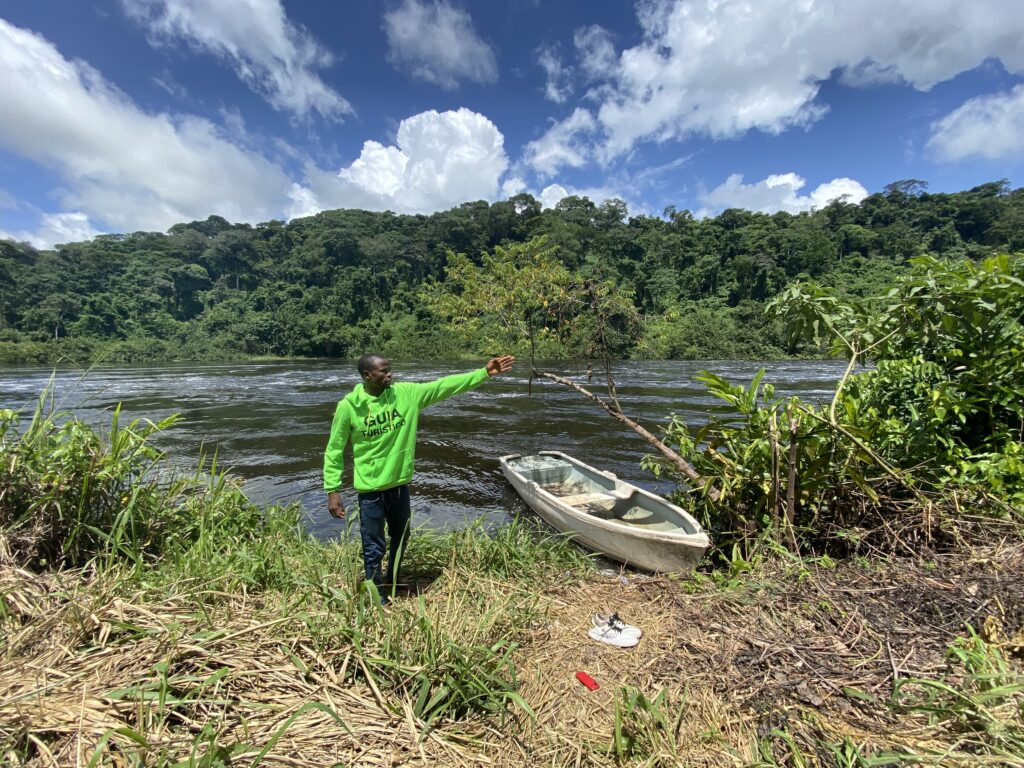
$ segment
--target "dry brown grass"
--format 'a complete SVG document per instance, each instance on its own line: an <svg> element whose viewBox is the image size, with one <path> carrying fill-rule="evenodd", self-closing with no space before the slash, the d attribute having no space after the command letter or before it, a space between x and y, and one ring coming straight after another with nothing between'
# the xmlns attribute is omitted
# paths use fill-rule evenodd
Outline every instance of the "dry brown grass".
<svg viewBox="0 0 1024 768"><path fill-rule="evenodd" d="M305 643L305 625L299 617L281 617L244 599L222 601L212 622L178 599L137 601L103 595L88 579L70 585L73 592L56 595L57 579L8 568L0 576L4 596L20 622L8 622L0 682L0 733L26 737L36 748L31 765L86 765L106 735L109 739L105 760L112 765L132 765L130 756L141 754L146 764L173 762L208 749L202 729L212 729L210 742L217 745L252 744L232 754L232 764L251 765L273 739L275 744L260 758L263 765L400 765L475 764L476 741L487 732L480 728L449 736L442 730L430 732L412 717L408 702L387 701L378 690L346 681L347 666L361 662L350 647L321 654ZM126 734L109 735L118 728L144 733L148 748L143 750ZM285 728L288 719L314 701L338 713L342 723L323 710L310 707Z"/></svg>
<svg viewBox="0 0 1024 768"><path fill-rule="evenodd" d="M86 766L106 739L98 765L169 764L233 747L230 765L331 766L607 766L615 762L609 751L619 690L629 685L652 696L665 689L667 710L682 713L674 742L652 742L637 765L738 766L759 763L796 765L793 744L809 764L834 765L826 745L847 739L868 754L885 749L928 751L960 750L943 764L970 764L961 736L916 715L897 716L886 704L897 678L954 676L946 655L946 647L972 623L1013 657L1024 620L1024 549L1004 545L922 561L798 569L775 564L730 585L660 578L596 576L586 582L544 587L548 621L530 631L515 657L523 696L537 714L535 720L520 714L501 719L438 722L431 727L413 717L411 704L365 683L353 683L347 672L362 659L352 647L315 649L302 619L243 596L211 595L207 614L197 610L194 591L187 600L111 594L88 573L34 574L11 567L0 569L0 593L6 607L0 661L0 743L18 744L32 766ZM638 648L625 650L597 644L585 635L593 612L615 610L645 630ZM423 594L427 600L445 600L448 583L444 576ZM573 676L584 669L602 685L588 692ZM872 702L850 694L852 688L878 699ZM12 750L4 758L18 764Z"/></svg>
<svg viewBox="0 0 1024 768"><path fill-rule="evenodd" d="M789 746L772 733L781 730L792 736L806 760L826 765L835 764L823 745L848 739L868 753L889 750L944 751L955 745L959 736L928 725L923 718L897 717L886 704L899 677L939 678L951 671L945 649L972 624L1020 665L1024 640L1024 547L990 547L970 554L948 555L927 563L898 560L868 570L851 562L832 568L813 567L801 572L775 565L734 588L689 585L686 589L664 579L636 579L624 586L616 578L553 592L550 634L522 652L523 693L539 714L527 736L540 765L608 765L600 749L609 745L618 689L628 684L652 696L665 689L670 712L683 711L675 750L652 751L646 764L700 766L746 765L759 762L766 740L774 760L786 765ZM586 640L589 612L610 607L645 630L638 648L623 651ZM572 677L577 669L589 672L603 687L594 693L587 690ZM874 704L849 692L852 688L879 700Z"/></svg>

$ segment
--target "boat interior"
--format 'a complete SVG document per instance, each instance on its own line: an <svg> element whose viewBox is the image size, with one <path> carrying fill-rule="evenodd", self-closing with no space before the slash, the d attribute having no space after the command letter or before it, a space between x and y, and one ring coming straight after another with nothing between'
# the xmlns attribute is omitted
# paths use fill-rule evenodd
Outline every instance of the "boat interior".
<svg viewBox="0 0 1024 768"><path fill-rule="evenodd" d="M663 532L668 531L681 531L687 533L696 533L700 530L689 517L681 514L666 502L639 492L634 487L556 456L542 455L517 457L509 461L510 465L528 480L532 480L563 503L589 515L603 519L614 520L640 529Z"/></svg>

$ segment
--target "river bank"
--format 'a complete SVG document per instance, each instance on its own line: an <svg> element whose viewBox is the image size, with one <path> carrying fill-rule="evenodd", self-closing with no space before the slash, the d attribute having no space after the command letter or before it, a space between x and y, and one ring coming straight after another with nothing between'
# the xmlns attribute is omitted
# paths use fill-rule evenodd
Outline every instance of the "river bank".
<svg viewBox="0 0 1024 768"><path fill-rule="evenodd" d="M176 342L150 338L113 340L73 339L64 338L59 340L37 341L16 341L0 340L0 365L42 365L83 370L99 365L194 363L198 364L277 362L291 361L296 362L326 361L354 363L354 359L291 355L256 354L215 346L181 345ZM466 352L449 352L444 359L478 360L480 355ZM820 359L806 356L787 356L779 349L780 359Z"/></svg>
<svg viewBox="0 0 1024 768"><path fill-rule="evenodd" d="M929 506L915 512L929 520L893 550L879 550L867 539L845 559L800 556L764 539L744 560L738 548L720 547L699 572L658 577L603 571L573 543L534 526L525 514L493 527L480 518L462 529L417 531L406 554L404 577L387 609L363 583L358 543L343 535L326 542L310 535L301 504L260 506L247 497L238 480L206 462L185 472L154 446L177 419L130 420L120 407L101 411L109 423L103 433L48 408L53 392L44 388L33 414L0 409L0 754L9 765L164 766L346 765L567 766L1024 765L1024 611L1024 539L1018 516L956 514ZM618 612L646 633L629 651L598 644L586 635L594 612ZM486 434L483 404L521 411L520 395L498 391L463 402L476 434ZM578 670L590 674L601 686L590 692L576 680ZM253 387L248 385L237 407L251 410ZM900 516L916 513L904 502Z"/></svg>
<svg viewBox="0 0 1024 768"><path fill-rule="evenodd" d="M186 342L150 337L119 339L103 339L63 337L44 341L23 339L13 340L0 338L0 365L55 365L87 368L97 364L117 365L122 364L209 363L280 361L343 361L356 359L307 355L253 353L207 341ZM659 357L665 360L713 360L725 356L736 359L814 360L830 359L812 348L804 348L794 355L779 346L756 346L748 350L729 344L722 344L717 347L692 348L690 353ZM448 345L442 348L439 359L476 360L481 354ZM384 343L385 354L425 360L439 349L425 345L410 353L400 349L388 351Z"/></svg>
<svg viewBox="0 0 1024 768"><path fill-rule="evenodd" d="M409 556L408 582L390 608L381 611L357 588L358 558L352 545L291 544L256 582L256 570L198 574L121 567L34 573L5 564L1 569L3 652L0 695L0 741L5 759L16 765L324 765L606 766L612 764L713 766L836 765L1024 765L1022 621L1019 596L1024 590L1024 546L1004 543L911 559L766 561L734 574L690 574L672 578L601 574L572 548L516 527L496 537L477 530L417 538ZM600 645L585 636L593 611L617 610L645 631L635 650ZM589 692L573 676L586 670L602 687Z"/></svg>

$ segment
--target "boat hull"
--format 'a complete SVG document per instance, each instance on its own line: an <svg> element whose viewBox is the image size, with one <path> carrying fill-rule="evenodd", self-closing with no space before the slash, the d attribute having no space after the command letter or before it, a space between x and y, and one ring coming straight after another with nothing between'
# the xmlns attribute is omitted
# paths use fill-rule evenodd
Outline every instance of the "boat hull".
<svg viewBox="0 0 1024 768"><path fill-rule="evenodd" d="M499 460L503 473L527 505L556 530L571 535L574 541L596 552L635 568L657 572L679 572L691 570L697 565L709 545L709 539L695 519L684 510L662 498L559 452L545 451L532 456L508 455Z"/></svg>

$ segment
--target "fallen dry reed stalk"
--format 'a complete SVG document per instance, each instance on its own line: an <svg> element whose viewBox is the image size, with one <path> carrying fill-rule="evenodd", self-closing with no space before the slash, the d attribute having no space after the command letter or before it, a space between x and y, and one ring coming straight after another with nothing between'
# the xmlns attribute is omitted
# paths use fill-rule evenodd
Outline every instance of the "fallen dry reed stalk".
<svg viewBox="0 0 1024 768"><path fill-rule="evenodd" d="M51 591L54 578L9 568L0 572L4 598L11 613L4 627L0 698L0 738L11 741L21 736L41 746L32 764L74 765L90 759L105 740L104 764L129 765L141 753L145 765L231 745L250 744L251 748L234 748L230 759L242 764L301 765L488 764L486 735L470 726L458 739L449 739L443 730L431 730L413 716L407 702L383 699L367 685L356 684L339 674L352 649L313 650L306 642L308 632L303 616L268 617L257 609L236 605L220 606L231 621L212 625L182 599L136 602L129 598L100 599L87 579L60 598Z"/></svg>
<svg viewBox="0 0 1024 768"><path fill-rule="evenodd" d="M612 745L617 715L632 731L635 765L700 766L789 765L835 765L830 748L848 743L867 755L884 751L950 754L945 764L996 764L989 756L970 763L963 734L920 713L900 713L887 704L900 678L957 679L946 650L971 624L1004 649L1017 676L1024 611L1024 552L1019 545L1004 545L930 560L767 567L731 583L631 576L626 582L598 575L581 582L538 584L546 618L524 632L514 656L522 695L536 717L511 709L507 715L425 723L415 717L410 699L374 685L371 672L354 679L351 670L373 661L351 645L316 647L306 622L319 618L316 609L284 614L272 602L222 596L205 612L183 596L115 595L94 576L69 572L37 575L10 567L0 569L0 590L5 604L0 672L0 740L30 745L29 765L85 765L102 749L97 765L157 765L222 753L233 765L470 766L606 766L617 762ZM627 651L598 644L585 637L593 611L617 610L645 631L639 647ZM421 594L438 617L461 608L454 574L443 574ZM624 690L644 692L648 709L623 713ZM511 587L500 579L480 579L472 588L500 593ZM599 691L587 691L573 675L584 669L601 683ZM667 728L644 720L658 707L669 715ZM1010 756L999 764L1024 766L1024 755ZM657 707L648 703L664 690Z"/></svg>

